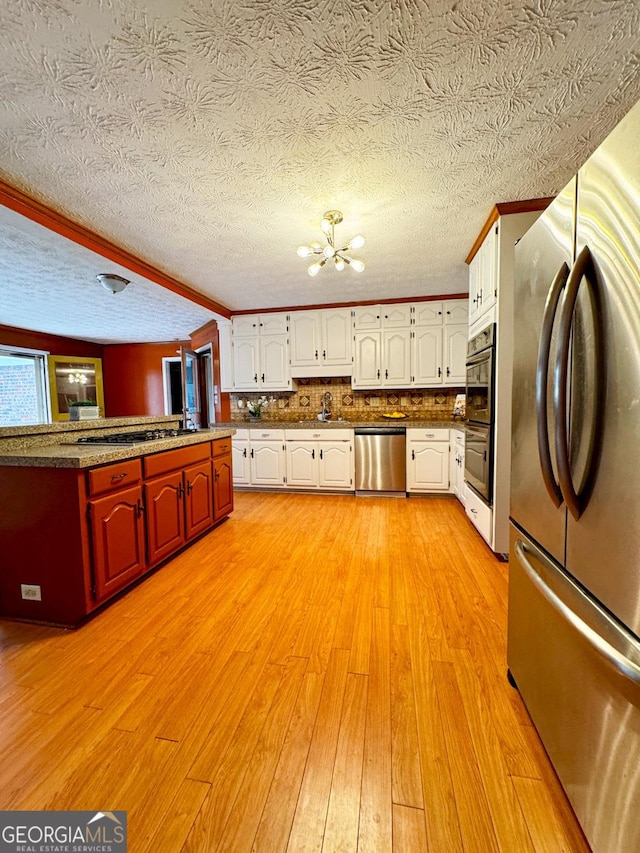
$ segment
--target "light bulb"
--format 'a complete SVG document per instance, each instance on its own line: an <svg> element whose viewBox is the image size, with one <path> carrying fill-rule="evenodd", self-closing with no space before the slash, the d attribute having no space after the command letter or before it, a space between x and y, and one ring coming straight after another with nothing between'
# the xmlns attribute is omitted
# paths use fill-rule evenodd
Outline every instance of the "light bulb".
<svg viewBox="0 0 640 853"><path fill-rule="evenodd" d="M349 245L350 248L355 249L361 248L365 242L364 237L360 235L356 235L351 241Z"/></svg>
<svg viewBox="0 0 640 853"><path fill-rule="evenodd" d="M363 262L358 260L351 260L350 266L353 269L357 272L361 272L364 270L365 266Z"/></svg>
<svg viewBox="0 0 640 853"><path fill-rule="evenodd" d="M317 242L313 242L310 247L313 253L321 253L322 249L322 248L321 244Z"/></svg>
<svg viewBox="0 0 640 853"><path fill-rule="evenodd" d="M334 261L334 266L336 270L337 271L341 271L343 270L345 266L345 262L344 261L340 256L336 255Z"/></svg>
<svg viewBox="0 0 640 853"><path fill-rule="evenodd" d="M297 250L297 254L298 256L303 258L308 256L308 255L312 254L313 250L310 247L306 246L299 246Z"/></svg>
<svg viewBox="0 0 640 853"><path fill-rule="evenodd" d="M324 218L321 221L321 230L325 233L330 233L331 229L331 224L328 219Z"/></svg>
<svg viewBox="0 0 640 853"><path fill-rule="evenodd" d="M308 274L313 277L317 275L321 268L321 267L320 263L315 263L311 265L310 265L308 269Z"/></svg>
<svg viewBox="0 0 640 853"><path fill-rule="evenodd" d="M331 245L328 245L324 248L323 252L324 256L328 259L332 258L335 254L335 250Z"/></svg>

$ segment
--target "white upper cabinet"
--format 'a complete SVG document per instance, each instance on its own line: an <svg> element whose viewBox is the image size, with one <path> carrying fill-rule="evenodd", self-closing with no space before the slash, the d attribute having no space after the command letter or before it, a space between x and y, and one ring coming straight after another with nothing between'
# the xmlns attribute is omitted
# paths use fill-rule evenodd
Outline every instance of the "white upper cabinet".
<svg viewBox="0 0 640 853"><path fill-rule="evenodd" d="M394 304L385 304L380 306L380 310L382 325L382 329L401 328L408 328L411 324L411 319L412 315L411 308L412 306L408 303L398 303Z"/></svg>
<svg viewBox="0 0 640 853"><path fill-rule="evenodd" d="M354 371L352 382L353 388L370 388L381 387L382 341L380 331L372 331L368 332L356 332L354 346Z"/></svg>
<svg viewBox="0 0 640 853"><path fill-rule="evenodd" d="M413 305L413 314L414 326L422 327L427 326L442 326L443 322L443 303L440 301L427 301Z"/></svg>
<svg viewBox="0 0 640 853"><path fill-rule="evenodd" d="M459 299L457 300L447 300L443 302L443 319L444 325L468 325L469 319L468 299Z"/></svg>
<svg viewBox="0 0 640 853"><path fill-rule="evenodd" d="M279 334L286 335L288 330L287 314L275 312L271 313L246 315L235 315L233 318L233 335L236 337L245 337L259 334L270 335Z"/></svg>
<svg viewBox="0 0 640 853"><path fill-rule="evenodd" d="M429 387L443 384L443 374L442 370L443 332L442 326L434 327L416 328L412 333L412 374L414 386Z"/></svg>
<svg viewBox="0 0 640 853"><path fill-rule="evenodd" d="M233 390L245 391L268 391L291 390L293 386L289 366L289 341L287 325L287 315L275 313L258 315L241 315L232 319Z"/></svg>
<svg viewBox="0 0 640 853"><path fill-rule="evenodd" d="M353 309L353 316L354 328L356 332L370 330L376 330L381 328L381 305L375 305L373 306L360 306Z"/></svg>
<svg viewBox="0 0 640 853"><path fill-rule="evenodd" d="M498 276L497 248L499 236L499 223L492 226L474 257L469 265L469 325L473 330L473 335L495 321L495 309L497 297Z"/></svg>
<svg viewBox="0 0 640 853"><path fill-rule="evenodd" d="M384 386L394 388L409 387L411 383L411 334L409 330L387 330L383 332L382 351L382 378Z"/></svg>
<svg viewBox="0 0 640 853"><path fill-rule="evenodd" d="M336 376L351 375L353 368L353 342L351 308L337 308L312 311L291 312L289 316L291 348L291 372L293 377Z"/></svg>
<svg viewBox="0 0 640 853"><path fill-rule="evenodd" d="M466 324L455 326L444 326L444 340L443 353L444 365L443 372L445 385L455 385L464 386L466 382L466 367L468 326Z"/></svg>
<svg viewBox="0 0 640 853"><path fill-rule="evenodd" d="M318 361L321 350L321 327L319 315L320 311L300 311L290 313L291 334L290 341L290 348L291 367L306 367L318 365Z"/></svg>

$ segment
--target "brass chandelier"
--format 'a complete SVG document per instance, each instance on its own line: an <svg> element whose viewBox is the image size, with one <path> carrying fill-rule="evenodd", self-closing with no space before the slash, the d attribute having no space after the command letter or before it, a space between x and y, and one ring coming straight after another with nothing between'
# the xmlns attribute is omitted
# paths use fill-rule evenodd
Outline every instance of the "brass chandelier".
<svg viewBox="0 0 640 853"><path fill-rule="evenodd" d="M357 272L362 272L364 268L364 262L353 258L347 253L364 245L364 238L360 235L356 236L344 246L337 246L335 239L335 226L343 222L343 214L337 210L331 210L324 213L321 223L321 228L324 233L327 243L324 247L319 243L315 242L308 246L300 246L297 250L297 255L304 258L314 255L323 257L309 266L308 271L310 276L314 277L327 262L332 262L334 269L339 272L347 266Z"/></svg>

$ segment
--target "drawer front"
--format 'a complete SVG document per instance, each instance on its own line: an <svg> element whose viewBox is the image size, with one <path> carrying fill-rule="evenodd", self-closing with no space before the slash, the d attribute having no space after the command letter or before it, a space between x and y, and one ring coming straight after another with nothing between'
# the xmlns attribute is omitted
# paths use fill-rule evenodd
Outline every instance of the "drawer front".
<svg viewBox="0 0 640 853"><path fill-rule="evenodd" d="M144 475L147 479L200 462L205 461L211 457L211 441L206 441L190 446L148 455L143 458Z"/></svg>
<svg viewBox="0 0 640 853"><path fill-rule="evenodd" d="M464 449L465 443L465 435L464 431L460 430L452 430L455 444L459 449Z"/></svg>
<svg viewBox="0 0 640 853"><path fill-rule="evenodd" d="M213 450L213 456L217 457L229 454L231 451L232 444L232 440L230 437L228 438L214 440L212 444Z"/></svg>
<svg viewBox="0 0 640 853"><path fill-rule="evenodd" d="M322 429L292 429L286 430L286 441L347 441L353 439L353 430L345 428L324 428Z"/></svg>
<svg viewBox="0 0 640 853"><path fill-rule="evenodd" d="M135 485L141 481L142 475L141 459L132 459L89 470L88 475L88 485L89 493L92 497Z"/></svg>
<svg viewBox="0 0 640 853"><path fill-rule="evenodd" d="M248 440L250 436L250 430L248 429L241 428L236 430L233 439L244 440Z"/></svg>
<svg viewBox="0 0 640 853"><path fill-rule="evenodd" d="M465 510L470 519L478 531L489 545L492 546L492 509L483 502L475 493L471 488L467 488Z"/></svg>
<svg viewBox="0 0 640 853"><path fill-rule="evenodd" d="M256 428L250 430L250 440L255 441L284 440L285 434L285 429L270 429L272 430Z"/></svg>
<svg viewBox="0 0 640 853"><path fill-rule="evenodd" d="M408 428L406 436L408 441L438 441L449 442L449 429L434 428L430 429L414 428Z"/></svg>

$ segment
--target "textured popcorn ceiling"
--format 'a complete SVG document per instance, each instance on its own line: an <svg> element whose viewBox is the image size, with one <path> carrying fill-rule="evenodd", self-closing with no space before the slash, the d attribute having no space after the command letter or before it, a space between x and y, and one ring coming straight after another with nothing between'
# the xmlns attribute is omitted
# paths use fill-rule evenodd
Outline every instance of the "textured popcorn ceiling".
<svg viewBox="0 0 640 853"><path fill-rule="evenodd" d="M466 255L494 203L555 194L640 96L640 3L636 0L213 0L94 0L12 0L0 9L0 177L234 310L460 292L467 289ZM107 339L104 328L94 332L96 285L87 286L86 270L67 298L39 251L18 252L19 226L2 217L0 239L2 290L15 296L0 303L0 322L60 332L61 323L76 336ZM112 340L152 340L144 328L175 322L177 338L191 321L174 295L147 283L134 282L123 294L129 307L111 321ZM324 269L312 280L295 248L320 237L319 219L330 208L342 209L345 219L337 239L363 233L367 244L355 254L367 263L364 274ZM58 298L41 303L37 294L53 288ZM70 248L54 237L56 261ZM155 288L154 305L138 300L138 287L147 299ZM184 302L185 310L201 314L205 310ZM12 269L17 252L22 272Z"/></svg>

